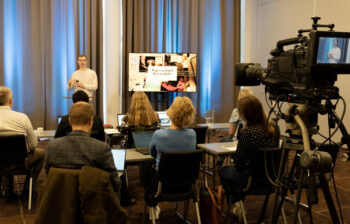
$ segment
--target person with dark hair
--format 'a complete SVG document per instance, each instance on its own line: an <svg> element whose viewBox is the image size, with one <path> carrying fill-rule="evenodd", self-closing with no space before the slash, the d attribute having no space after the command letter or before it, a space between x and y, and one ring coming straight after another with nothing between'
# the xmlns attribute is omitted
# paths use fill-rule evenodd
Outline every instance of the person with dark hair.
<svg viewBox="0 0 350 224"><path fill-rule="evenodd" d="M94 115L93 120L93 124L91 132L91 137L92 137L104 142L105 141L105 137L103 124L102 120L98 115ZM72 132L72 128L70 124L69 123L69 115L66 115L62 117L62 119L59 124L55 134L55 138L57 138L65 136ZM78 102L89 102L89 97L84 91L80 90L76 92L75 92L72 97L73 101L74 104Z"/></svg>
<svg viewBox="0 0 350 224"><path fill-rule="evenodd" d="M69 122L72 128L72 132L67 136L55 139L50 141L47 147L47 152L45 158L45 163L44 167L47 174L51 167L71 169L79 169L85 166L92 166L101 169L110 173L111 183L115 192L119 195L121 184L113 159L113 156L109 145L90 137L90 133L92 128L94 112L92 107L86 102L80 102L75 103L70 109L69 114Z"/></svg>
<svg viewBox="0 0 350 224"><path fill-rule="evenodd" d="M78 60L77 62L79 66L79 70L75 71L72 75L68 82L67 86L69 90L75 89L75 91L82 90L87 93L91 99L93 95L93 91L96 91L98 87L98 82L96 72L92 70L87 67L87 59L86 55L80 55L78 56Z"/></svg>
<svg viewBox="0 0 350 224"><path fill-rule="evenodd" d="M232 202L238 201L242 196L238 190L244 188L247 183L249 175L249 171L254 172L259 172L257 171L252 171L253 164L252 164L258 149L278 147L280 134L278 126L271 120L268 120L261 103L254 95L249 95L240 99L238 103L238 110L239 116L244 122L244 126L237 135L238 143L236 152L234 155L234 166L226 166L222 168L219 175L221 183L226 192L231 192L229 193L232 197ZM237 204L235 210L236 215L240 216L239 207Z"/></svg>

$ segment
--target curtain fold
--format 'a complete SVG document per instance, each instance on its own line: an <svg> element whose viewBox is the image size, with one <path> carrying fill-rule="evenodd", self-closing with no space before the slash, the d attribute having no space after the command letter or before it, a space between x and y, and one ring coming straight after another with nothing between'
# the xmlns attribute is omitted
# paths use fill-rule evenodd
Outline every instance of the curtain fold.
<svg viewBox="0 0 350 224"><path fill-rule="evenodd" d="M99 80L102 76L102 2L98 0L33 0L29 1L13 0L2 0L0 4L0 37L0 85L8 86L14 93L14 105L13 109L27 114L30 118L34 127L43 127L47 129L55 129L57 124L57 116L67 114L72 99L62 98L66 96L71 96L72 92L67 91L67 82L71 75L77 68L76 62L78 54L86 54L88 58L88 66L97 72ZM97 93L97 112L100 107L100 87Z"/></svg>
<svg viewBox="0 0 350 224"><path fill-rule="evenodd" d="M191 98L197 110L198 119L207 110L215 110L215 122L227 122L234 105L238 89L233 83L234 69L234 64L240 61L240 0L233 0L164 0L123 0L123 51L124 97L125 101L124 112L128 108L130 96L127 80L128 66L128 53L134 52L157 53L197 53L197 93L152 93L148 94L155 110L164 110L170 105L174 97L178 95L185 95Z"/></svg>

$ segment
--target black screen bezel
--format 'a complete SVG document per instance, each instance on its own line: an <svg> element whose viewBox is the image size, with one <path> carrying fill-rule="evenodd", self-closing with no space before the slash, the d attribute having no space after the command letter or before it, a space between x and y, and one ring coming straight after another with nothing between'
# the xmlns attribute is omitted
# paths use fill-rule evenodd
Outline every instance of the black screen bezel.
<svg viewBox="0 0 350 224"><path fill-rule="evenodd" d="M317 63L318 47L320 38L322 37L337 38L350 38L350 33L348 32L344 32L324 31L314 31L310 33L310 38L311 42L310 47L313 48L312 55L312 70L325 71L333 71L337 73L338 74L343 73L350 73L350 63L348 64L337 64L321 63Z"/></svg>

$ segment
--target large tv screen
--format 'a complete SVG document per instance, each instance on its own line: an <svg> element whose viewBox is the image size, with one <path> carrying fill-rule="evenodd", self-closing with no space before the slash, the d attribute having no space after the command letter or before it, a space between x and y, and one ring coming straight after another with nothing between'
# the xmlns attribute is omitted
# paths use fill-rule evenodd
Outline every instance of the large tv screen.
<svg viewBox="0 0 350 224"><path fill-rule="evenodd" d="M128 75L129 91L163 92L196 92L197 86L196 87L197 79L196 68L197 54L179 53L129 53L129 73Z"/></svg>

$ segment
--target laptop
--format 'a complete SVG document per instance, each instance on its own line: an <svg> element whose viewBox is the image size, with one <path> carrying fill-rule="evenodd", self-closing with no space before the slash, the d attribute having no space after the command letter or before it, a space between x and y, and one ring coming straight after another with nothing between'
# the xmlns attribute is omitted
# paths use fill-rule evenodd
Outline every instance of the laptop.
<svg viewBox="0 0 350 224"><path fill-rule="evenodd" d="M141 132L136 131L134 132L132 132L132 134L136 150L137 151L145 155L146 155L150 154L149 145L151 141L154 131L139 131Z"/></svg>
<svg viewBox="0 0 350 224"><path fill-rule="evenodd" d="M166 115L166 111L157 111L158 116L160 120L160 126L163 127L170 127L171 123L171 121L167 114Z"/></svg>
<svg viewBox="0 0 350 224"><path fill-rule="evenodd" d="M115 166L117 170L119 176L124 173L125 168L126 150L127 149L112 149L112 154Z"/></svg>
<svg viewBox="0 0 350 224"><path fill-rule="evenodd" d="M126 114L117 114L117 118L118 124L117 123L118 126L122 125L123 121L124 120L122 120L125 115Z"/></svg>

